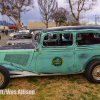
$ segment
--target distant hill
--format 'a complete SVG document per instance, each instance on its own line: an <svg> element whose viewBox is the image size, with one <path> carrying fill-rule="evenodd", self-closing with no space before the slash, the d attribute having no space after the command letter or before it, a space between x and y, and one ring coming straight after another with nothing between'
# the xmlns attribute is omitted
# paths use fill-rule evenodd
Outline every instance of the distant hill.
<svg viewBox="0 0 100 100"><path fill-rule="evenodd" d="M2 21L0 21L0 25L4 25L5 27L5 25L12 26L10 25L15 26L15 24L13 23L6 22L6 23Z"/></svg>

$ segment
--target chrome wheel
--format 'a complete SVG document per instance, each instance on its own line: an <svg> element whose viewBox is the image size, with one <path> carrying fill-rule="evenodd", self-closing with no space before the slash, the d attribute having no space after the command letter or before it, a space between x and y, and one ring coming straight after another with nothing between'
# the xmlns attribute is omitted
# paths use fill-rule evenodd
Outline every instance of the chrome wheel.
<svg viewBox="0 0 100 100"><path fill-rule="evenodd" d="M94 79L96 80L100 80L100 65L96 66L93 70L92 74Z"/></svg>
<svg viewBox="0 0 100 100"><path fill-rule="evenodd" d="M0 87L4 82L4 76L0 71Z"/></svg>

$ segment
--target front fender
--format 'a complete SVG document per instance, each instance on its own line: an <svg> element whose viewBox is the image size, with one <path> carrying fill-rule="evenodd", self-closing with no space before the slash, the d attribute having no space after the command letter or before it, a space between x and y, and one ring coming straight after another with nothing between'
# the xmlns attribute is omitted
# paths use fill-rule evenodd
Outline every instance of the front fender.
<svg viewBox="0 0 100 100"><path fill-rule="evenodd" d="M24 71L24 70L15 66L7 64L0 64L1 65L5 67L5 69L6 67L8 71L22 71L20 72Z"/></svg>

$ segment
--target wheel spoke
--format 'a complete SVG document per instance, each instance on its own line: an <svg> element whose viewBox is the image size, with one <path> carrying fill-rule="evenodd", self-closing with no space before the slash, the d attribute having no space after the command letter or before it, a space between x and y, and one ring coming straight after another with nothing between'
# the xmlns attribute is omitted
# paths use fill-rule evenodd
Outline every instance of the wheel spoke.
<svg viewBox="0 0 100 100"><path fill-rule="evenodd" d="M100 80L100 65L96 66L93 70L92 74L94 79L99 80Z"/></svg>
<svg viewBox="0 0 100 100"><path fill-rule="evenodd" d="M2 73L0 71L0 87L4 82L4 77Z"/></svg>

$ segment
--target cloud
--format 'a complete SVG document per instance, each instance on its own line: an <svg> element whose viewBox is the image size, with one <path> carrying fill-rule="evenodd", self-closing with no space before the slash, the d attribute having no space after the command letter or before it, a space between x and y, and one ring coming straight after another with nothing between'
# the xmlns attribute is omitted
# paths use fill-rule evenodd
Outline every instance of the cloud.
<svg viewBox="0 0 100 100"><path fill-rule="evenodd" d="M30 11L25 13L21 13L21 23L24 23L24 25L27 25L27 22L40 21L41 21L41 15L39 11L39 6L38 8L37 0L33 0L35 1L35 5L34 3L35 7L33 9L32 7ZM100 9L99 5L100 7L100 1L98 1L98 5L94 6L93 5L93 9L88 11L84 13L85 12L82 12L83 20L88 20L86 21L90 20L88 21L93 22L95 23L95 15L100 15L99 7ZM58 6L60 7L64 7L66 10L68 7L68 3L67 5L66 0L58 0ZM2 20L2 16L0 14L0 20Z"/></svg>
<svg viewBox="0 0 100 100"><path fill-rule="evenodd" d="M41 16L37 2L35 0L35 8L33 8L28 12L24 13L26 14L22 13L21 22L25 24L23 25L27 25L27 22L40 21L41 21ZM66 9L66 5L65 0L58 0L58 6L61 7L65 7Z"/></svg>

